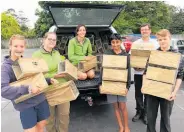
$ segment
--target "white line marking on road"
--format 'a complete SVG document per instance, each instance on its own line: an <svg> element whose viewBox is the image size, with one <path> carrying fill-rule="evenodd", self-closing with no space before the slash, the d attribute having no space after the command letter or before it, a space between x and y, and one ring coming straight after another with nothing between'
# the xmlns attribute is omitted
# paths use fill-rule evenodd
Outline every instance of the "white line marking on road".
<svg viewBox="0 0 184 132"><path fill-rule="evenodd" d="M1 101L1 103L8 103L10 101Z"/></svg>
<svg viewBox="0 0 184 132"><path fill-rule="evenodd" d="M175 105L184 111L184 108L177 104L175 104Z"/></svg>

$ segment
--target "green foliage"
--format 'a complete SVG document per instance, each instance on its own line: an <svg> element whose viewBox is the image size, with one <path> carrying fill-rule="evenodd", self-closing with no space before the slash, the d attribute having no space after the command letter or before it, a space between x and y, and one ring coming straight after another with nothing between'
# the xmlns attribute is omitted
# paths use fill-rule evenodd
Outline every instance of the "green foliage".
<svg viewBox="0 0 184 132"><path fill-rule="evenodd" d="M29 29L27 25L26 26L26 22L29 20L23 15L24 13L23 11L19 11L19 14L17 14L13 8L11 8L1 14L1 23L2 29L1 27L2 36L1 34L2 39L8 39L14 34L19 34L23 35L28 38L32 38L36 36L35 31L34 29Z"/></svg>
<svg viewBox="0 0 184 132"><path fill-rule="evenodd" d="M40 12L37 8L35 14L35 15L39 17L35 24L35 32L37 36L38 37L42 37L44 33L48 31L51 25L53 25L53 21L50 15L48 10L45 5L47 2L45 1L39 1L39 5L44 9L41 11Z"/></svg>
<svg viewBox="0 0 184 132"><path fill-rule="evenodd" d="M6 39L10 38L13 34L22 34L22 32L18 23L14 17L10 15L8 15L5 13L1 13L1 33L2 33L1 35L2 39Z"/></svg>
<svg viewBox="0 0 184 132"><path fill-rule="evenodd" d="M169 30L170 30L172 34L180 34L184 33L184 9L177 8L172 8L171 10L172 12L171 16L172 14L172 21L170 25Z"/></svg>
<svg viewBox="0 0 184 132"><path fill-rule="evenodd" d="M169 11L168 7L164 2L158 1L154 1L148 2L150 1L144 1L140 2L136 1L137 2L126 2L126 7L124 11L122 12L121 13L118 19L114 22L113 26L121 33L125 34L129 32L132 33L139 33L139 28L141 24L146 23L150 23L152 27L152 32L154 33L160 29L163 28L168 28L170 21L171 23L171 18L169 15Z"/></svg>

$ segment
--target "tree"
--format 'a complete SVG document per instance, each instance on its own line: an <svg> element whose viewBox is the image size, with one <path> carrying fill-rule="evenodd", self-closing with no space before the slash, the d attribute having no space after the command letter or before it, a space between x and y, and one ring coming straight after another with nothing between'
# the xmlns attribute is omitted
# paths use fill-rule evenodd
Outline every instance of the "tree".
<svg viewBox="0 0 184 132"><path fill-rule="evenodd" d="M48 2L43 1L39 1L39 5L41 6L43 10L39 11L40 10L36 9L35 15L39 17L35 24L35 32L37 36L38 37L42 37L44 33L48 31L51 25L53 25L53 21L46 6L44 5Z"/></svg>
<svg viewBox="0 0 184 132"><path fill-rule="evenodd" d="M19 11L17 16L17 20L21 27L22 26L27 26L27 22L29 22L29 20L26 16L23 11Z"/></svg>
<svg viewBox="0 0 184 132"><path fill-rule="evenodd" d="M24 27L27 26L27 22L29 22L29 19L26 17L24 12L22 11L18 11L18 14L13 8L9 8L11 9L8 9L5 13L12 16L16 19L20 26L22 26L23 24Z"/></svg>
<svg viewBox="0 0 184 132"><path fill-rule="evenodd" d="M26 37L30 38L31 36L31 38L35 36L35 30L33 29L29 29L28 25L27 27L27 22L29 22L28 18L26 16L23 11L18 11L18 13L12 8L11 8L6 11L5 12L6 15L11 16L16 20L20 28L21 32L21 34L25 36Z"/></svg>
<svg viewBox="0 0 184 132"><path fill-rule="evenodd" d="M11 15L16 19L17 19L17 15L15 9L11 8L9 8L5 13L9 15Z"/></svg>
<svg viewBox="0 0 184 132"><path fill-rule="evenodd" d="M8 15L4 12L5 13L1 13L1 33L2 33L1 35L2 39L6 39L10 38L13 34L22 34L20 27L18 23L14 17L10 15Z"/></svg>
<svg viewBox="0 0 184 132"><path fill-rule="evenodd" d="M125 2L126 6L125 10L121 13L119 18L113 23L114 27L121 33L125 33L130 32L135 33L139 33L139 28L141 24L146 23L150 23L152 27L152 32L154 33L160 29L163 28L168 28L171 21L171 18L169 14L169 9L167 5L163 2L159 1L150 1L152 2L146 1L142 1L140 2L136 1L134 2Z"/></svg>
<svg viewBox="0 0 184 132"><path fill-rule="evenodd" d="M35 29L32 29L28 31L25 36L28 38L34 38L36 36Z"/></svg>
<svg viewBox="0 0 184 132"><path fill-rule="evenodd" d="M170 30L172 34L180 34L184 33L184 9L175 7L174 6L170 6L172 20L169 26L169 30Z"/></svg>

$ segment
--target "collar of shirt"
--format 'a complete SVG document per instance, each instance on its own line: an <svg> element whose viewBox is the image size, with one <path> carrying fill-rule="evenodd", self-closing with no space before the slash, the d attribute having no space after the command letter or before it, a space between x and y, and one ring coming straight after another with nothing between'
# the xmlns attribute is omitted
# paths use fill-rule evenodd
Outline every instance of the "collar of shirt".
<svg viewBox="0 0 184 132"><path fill-rule="evenodd" d="M55 48L54 50L53 48L51 52L46 51L42 45L41 48L40 48L42 53L47 54L51 54L51 55L56 52Z"/></svg>
<svg viewBox="0 0 184 132"><path fill-rule="evenodd" d="M166 51L174 51L173 47L171 45L169 49L169 50ZM163 51L160 46L157 50L162 51Z"/></svg>
<svg viewBox="0 0 184 132"><path fill-rule="evenodd" d="M81 45L78 39L77 38L76 36L75 39L76 40L78 45ZM82 43L83 45L85 43L86 39L86 37L85 37Z"/></svg>
<svg viewBox="0 0 184 132"><path fill-rule="evenodd" d="M118 54L115 53L114 50L111 49L111 53L115 55L122 55L126 53L124 50L120 50L122 51Z"/></svg>
<svg viewBox="0 0 184 132"><path fill-rule="evenodd" d="M149 42L153 40L149 37L148 41L145 41L148 42ZM140 40L143 42L145 42L142 38Z"/></svg>

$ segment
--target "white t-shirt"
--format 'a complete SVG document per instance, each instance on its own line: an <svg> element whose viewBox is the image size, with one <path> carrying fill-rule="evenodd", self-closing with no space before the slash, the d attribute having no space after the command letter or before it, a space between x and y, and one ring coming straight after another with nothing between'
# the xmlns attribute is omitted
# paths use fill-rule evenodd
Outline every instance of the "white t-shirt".
<svg viewBox="0 0 184 132"><path fill-rule="evenodd" d="M139 39L132 43L134 44L131 45L136 44L153 44L154 46L154 48L155 50L159 48L159 46L158 42L154 39L152 39L150 38L148 42L145 42L141 39L143 38ZM144 71L145 70L141 71L138 71L134 70L134 74L141 75L143 75Z"/></svg>

